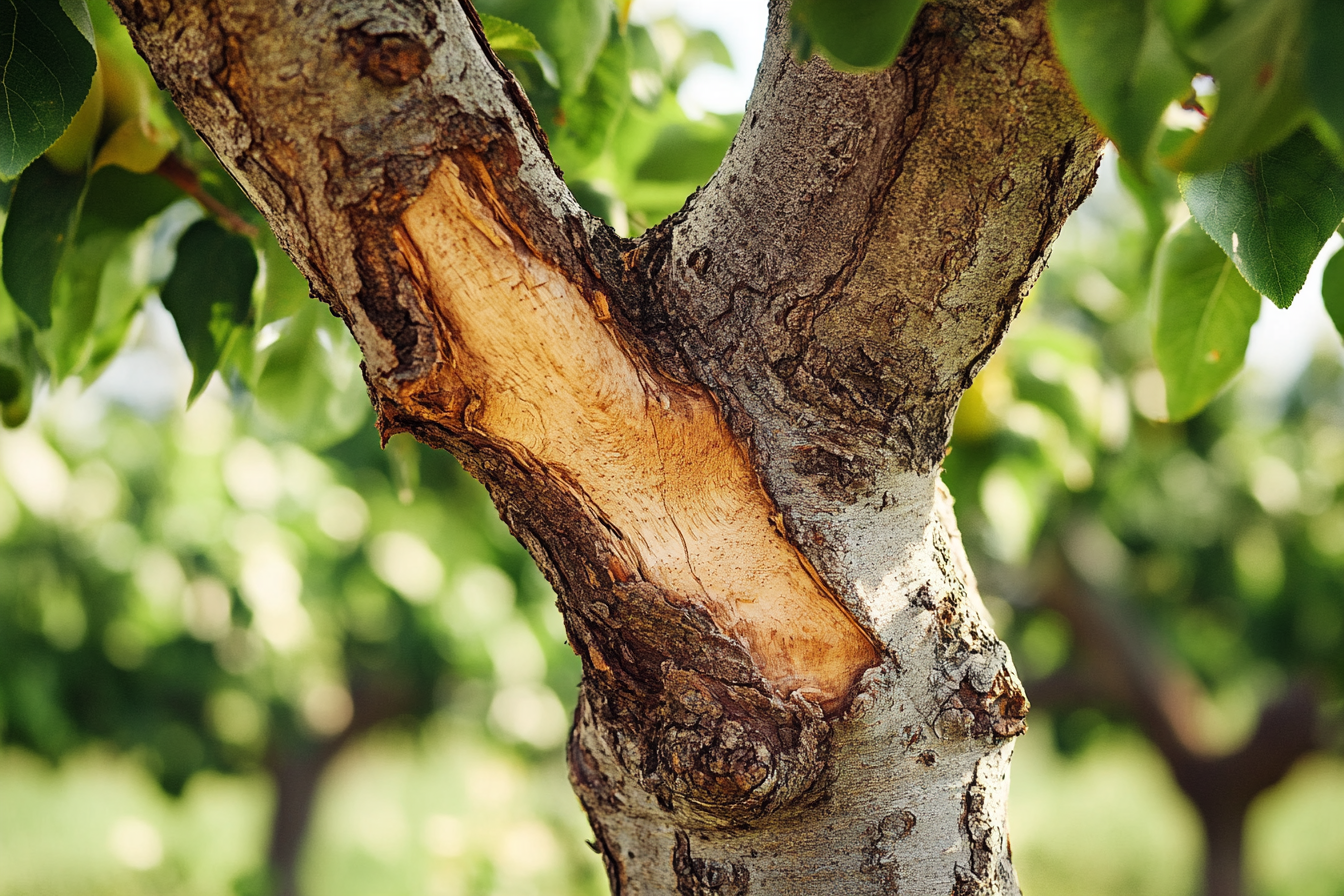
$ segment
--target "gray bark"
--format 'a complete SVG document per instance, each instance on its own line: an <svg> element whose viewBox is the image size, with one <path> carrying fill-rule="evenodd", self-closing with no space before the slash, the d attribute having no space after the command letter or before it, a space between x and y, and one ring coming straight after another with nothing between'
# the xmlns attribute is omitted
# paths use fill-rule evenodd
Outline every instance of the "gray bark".
<svg viewBox="0 0 1344 896"><path fill-rule="evenodd" d="M552 164L523 94L488 49L469 8L451 0L329 3L115 0L153 71L267 218L320 297L347 322L365 354L365 374L383 433L405 431L454 453L491 490L502 515L554 584L584 676L570 766L617 894L1016 893L1004 816L1012 738L1023 730L1028 701L982 609L938 471L959 396L1004 335L1064 219L1091 187L1099 146L1051 53L1042 3L954 2L926 8L902 57L885 73L847 76L788 55L786 4L774 4L765 57L741 131L718 174L678 215L632 242L580 211Z"/></svg>

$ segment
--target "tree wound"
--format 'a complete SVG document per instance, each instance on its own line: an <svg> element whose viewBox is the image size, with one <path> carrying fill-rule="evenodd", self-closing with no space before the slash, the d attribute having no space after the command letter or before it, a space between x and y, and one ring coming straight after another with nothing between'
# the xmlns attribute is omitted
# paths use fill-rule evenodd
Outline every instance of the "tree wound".
<svg viewBox="0 0 1344 896"><path fill-rule="evenodd" d="M744 645L762 676L783 696L799 693L833 713L842 709L857 678L878 659L872 643L776 525L777 512L708 391L670 380L630 347L612 320L604 296L590 296L534 252L481 171L470 192L456 163L445 161L420 197L405 212L395 238L438 329L442 358L434 374L405 388L448 429L483 438L569 490L606 533L613 568L705 610L720 629Z"/></svg>

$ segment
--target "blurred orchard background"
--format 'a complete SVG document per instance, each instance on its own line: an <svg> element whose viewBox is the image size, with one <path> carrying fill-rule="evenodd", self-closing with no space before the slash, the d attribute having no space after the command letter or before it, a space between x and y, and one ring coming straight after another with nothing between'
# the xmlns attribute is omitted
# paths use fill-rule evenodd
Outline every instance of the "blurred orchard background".
<svg viewBox="0 0 1344 896"><path fill-rule="evenodd" d="M26 423L0 432L0 896L253 896L297 891L316 896L603 894L605 879L565 773L564 747L579 674L548 586L497 518L483 491L448 457L399 436L380 449L350 339L271 242L261 254L255 333L187 410L192 370L157 294L171 270L174 239L203 212L181 198L104 252L101 301L136 310L119 353L94 346L97 363L53 364ZM1012 768L1011 837L1025 892L1039 896L1200 893L1204 858L1244 825L1245 842L1231 844L1252 894L1340 896L1344 880L1344 349L1321 304L1319 271L1289 314L1267 308L1253 334L1247 371L1206 411L1184 425L1166 425L1162 380L1152 362L1146 299L1154 245L1182 207L1171 184L1129 185L1108 157L1096 195L1071 219L1011 336L963 402L945 475L997 630L1008 640L1036 707ZM489 0L480 9L531 26L542 46L504 51L547 123L556 156L584 204L630 235L662 219L710 174L732 138L759 53L765 4L635 0L628 23L598 37L594 75L625 80L600 129L583 131L583 98L566 84L563 22L520 0ZM0 343L19 332L14 306L0 294Z"/></svg>

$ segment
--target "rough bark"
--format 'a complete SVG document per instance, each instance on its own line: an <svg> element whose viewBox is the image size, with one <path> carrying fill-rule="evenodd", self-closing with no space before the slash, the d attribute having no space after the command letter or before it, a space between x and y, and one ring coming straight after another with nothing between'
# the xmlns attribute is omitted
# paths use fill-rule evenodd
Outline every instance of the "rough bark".
<svg viewBox="0 0 1344 896"><path fill-rule="evenodd" d="M584 675L570 768L617 893L1016 893L1004 821L1009 754L1028 707L1009 658L984 616L938 473L956 403L1015 315L1065 217L1091 188L1099 146L1052 55L1041 2L955 2L925 9L907 50L889 71L856 77L789 57L785 3L774 4L766 53L742 128L718 175L675 217L632 242L581 211L561 181L523 94L491 53L466 2L414 0L333 3L116 0L140 49L186 115L256 203L321 297L347 322L360 345L380 427L450 449L490 490L504 518L554 584Z"/></svg>

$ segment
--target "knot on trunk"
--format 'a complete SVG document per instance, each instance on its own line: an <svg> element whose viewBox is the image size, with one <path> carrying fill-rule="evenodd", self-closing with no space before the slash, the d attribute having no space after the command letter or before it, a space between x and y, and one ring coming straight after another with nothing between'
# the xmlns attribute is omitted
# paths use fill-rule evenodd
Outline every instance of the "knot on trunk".
<svg viewBox="0 0 1344 896"><path fill-rule="evenodd" d="M933 553L943 580L931 580L918 589L912 601L932 615L928 622L938 644L938 664L944 677L941 698L936 702L933 728L940 738L1012 738L1024 733L1030 705L1007 650L967 588L966 575L959 566L952 543L942 525L931 526Z"/></svg>
<svg viewBox="0 0 1344 896"><path fill-rule="evenodd" d="M389 88L405 86L423 74L429 66L431 59L430 52L417 37L406 33L373 34L361 30L348 32L344 36L342 51L351 59L362 74Z"/></svg>
<svg viewBox="0 0 1344 896"><path fill-rule="evenodd" d="M1025 721L1030 705L1017 677L1004 668L994 678L988 689L978 690L969 678L961 681L958 690L947 698L939 715L937 728L942 737L959 732L965 736L980 738L995 736L1002 738L1015 737L1027 731Z"/></svg>
<svg viewBox="0 0 1344 896"><path fill-rule="evenodd" d="M757 687L729 685L693 670L669 669L643 751L647 763L642 770L641 783L664 804L675 807L678 803L711 817L737 821L758 817L788 805L815 788L829 730L817 706L795 698L785 702Z"/></svg>
<svg viewBox="0 0 1344 896"><path fill-rule="evenodd" d="M704 611L648 582L619 586L619 598L610 602L594 601L578 619L570 616L572 634L585 659L584 697L594 709L594 724L628 774L666 810L697 826L744 823L791 806L807 804L809 796L819 796L825 779L830 729L819 706L797 693L781 698L756 671L742 646L718 631Z"/></svg>

